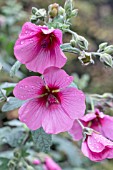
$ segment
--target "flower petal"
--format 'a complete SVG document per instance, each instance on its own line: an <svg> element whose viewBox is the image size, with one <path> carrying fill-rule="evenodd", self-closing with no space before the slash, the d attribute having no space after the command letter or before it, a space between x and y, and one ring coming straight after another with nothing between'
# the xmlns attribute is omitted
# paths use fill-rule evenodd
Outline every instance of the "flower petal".
<svg viewBox="0 0 113 170"><path fill-rule="evenodd" d="M51 159L52 158L47 157L45 161L46 165L48 169L49 170L62 170L58 164Z"/></svg>
<svg viewBox="0 0 113 170"><path fill-rule="evenodd" d="M48 27L41 27L41 32L42 30L43 34L47 35L45 34L52 34L50 33L54 32L55 29L48 29Z"/></svg>
<svg viewBox="0 0 113 170"><path fill-rule="evenodd" d="M20 34L19 35L20 40L21 39L30 38L38 33L36 32L40 30L37 30L41 27L38 27L34 24L30 22L26 22L22 27L22 30Z"/></svg>
<svg viewBox="0 0 113 170"><path fill-rule="evenodd" d="M96 117L95 113L89 113L87 114L83 117L80 119L83 120L84 122L88 122L96 118Z"/></svg>
<svg viewBox="0 0 113 170"><path fill-rule="evenodd" d="M38 97L38 95L41 95L43 91L42 92L44 84L44 83L42 79L40 77L36 76L33 76L26 78L19 82L14 89L13 94L14 92L14 96L22 100L24 100L32 98Z"/></svg>
<svg viewBox="0 0 113 170"><path fill-rule="evenodd" d="M72 127L69 131L69 134L74 138L72 139L78 141L81 140L83 137L82 128L81 127L77 121L78 120L75 120Z"/></svg>
<svg viewBox="0 0 113 170"><path fill-rule="evenodd" d="M55 66L59 68L61 68L66 62L66 58L65 56L58 45L55 46L55 47L51 49L47 49L40 47L40 49L38 49L37 56L31 61L26 64L26 67L30 70L35 71L33 72L38 72L42 74L43 74L44 70L49 67L51 66Z"/></svg>
<svg viewBox="0 0 113 170"><path fill-rule="evenodd" d="M60 88L64 88L70 85L73 80L73 77L68 75L65 71L56 67L51 67L47 68L44 72L43 77L44 75L44 79L47 85L50 87L55 88L53 87Z"/></svg>
<svg viewBox="0 0 113 170"><path fill-rule="evenodd" d="M15 56L22 64L26 64L26 63L31 61L32 60L36 57L39 50L38 49L38 38L34 36L34 37L23 39L19 39L17 40L15 45L14 48L14 52Z"/></svg>
<svg viewBox="0 0 113 170"><path fill-rule="evenodd" d="M89 149L93 152L97 152L95 153L102 152L105 148L106 147L102 144L101 139L103 139L105 138L101 136L103 135L98 135L93 133L91 136L88 136L87 142Z"/></svg>
<svg viewBox="0 0 113 170"><path fill-rule="evenodd" d="M87 144L87 143L86 139L82 144L82 148L81 149L84 155L90 159L91 160L97 162L101 161L105 159L106 159L109 154L111 149L107 148L109 149L103 149L105 150L99 153L92 152L89 148Z"/></svg>
<svg viewBox="0 0 113 170"><path fill-rule="evenodd" d="M69 117L73 119L78 119L82 117L84 115L86 106L85 105L85 96L82 91L78 90L77 88L69 87L65 89L60 92L59 91L59 96L63 110L65 110L66 114L67 112L67 115L71 116Z"/></svg>
<svg viewBox="0 0 113 170"><path fill-rule="evenodd" d="M33 59L34 59L34 58L37 54L39 50L38 49L38 48L40 45L38 42L40 38L36 35L41 32L40 27L36 26L36 25L29 22L28 22L23 25L22 30L19 36L19 38L16 42L14 48L14 53L16 57L21 63L25 64Z"/></svg>
<svg viewBox="0 0 113 170"><path fill-rule="evenodd" d="M57 38L57 42L59 42L59 44L62 44L62 31L58 29L55 29L54 32L55 37Z"/></svg>
<svg viewBox="0 0 113 170"><path fill-rule="evenodd" d="M45 110L45 106L44 108L45 103L43 102L42 98L38 99L34 99L29 101L22 106L19 110L19 117L20 121L21 121L27 125L31 130L35 130L41 127L42 125L42 121L44 116Z"/></svg>
<svg viewBox="0 0 113 170"><path fill-rule="evenodd" d="M100 119L101 123L102 130L105 136L110 139L113 140L113 117L106 115L105 115L103 119Z"/></svg>
<svg viewBox="0 0 113 170"><path fill-rule="evenodd" d="M68 117L59 104L53 104L51 105L47 108L45 112L45 116L42 123L42 126L46 133L52 134L56 134L62 132L67 131L72 127L73 121L72 119Z"/></svg>
<svg viewBox="0 0 113 170"><path fill-rule="evenodd" d="M98 152L102 152L105 148L107 146L109 148L113 148L113 142L112 142L101 135L94 133L90 136L88 136L88 140L87 140L88 142L88 146L91 151L98 153Z"/></svg>
<svg viewBox="0 0 113 170"><path fill-rule="evenodd" d="M112 159L113 157L113 149L111 149L108 156L107 157L108 159Z"/></svg>

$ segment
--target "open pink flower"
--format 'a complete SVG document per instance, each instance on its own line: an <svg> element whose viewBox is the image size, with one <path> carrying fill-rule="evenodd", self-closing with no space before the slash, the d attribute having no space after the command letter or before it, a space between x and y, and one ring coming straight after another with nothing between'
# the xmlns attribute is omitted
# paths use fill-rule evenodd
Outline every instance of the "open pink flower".
<svg viewBox="0 0 113 170"><path fill-rule="evenodd" d="M44 170L62 170L60 166L50 158L48 156L45 161Z"/></svg>
<svg viewBox="0 0 113 170"><path fill-rule="evenodd" d="M112 142L106 138L101 135L102 134L98 134L94 132L93 131L92 135L87 135L86 139L85 140L84 142L83 140L82 146L82 150L83 154L91 160L97 162L101 161L107 158L113 158L113 142Z"/></svg>
<svg viewBox="0 0 113 170"><path fill-rule="evenodd" d="M113 140L113 117L112 117L108 115L106 115L98 110L97 108L94 113L91 113L87 114L80 119L80 120L86 128L87 126L101 133L102 135L111 140ZM81 127L77 121L75 120L72 127L69 132L72 136L74 140L79 140L83 138L82 128Z"/></svg>
<svg viewBox="0 0 113 170"><path fill-rule="evenodd" d="M85 97L82 91L78 90L78 89L73 87L69 87L69 86L73 80L73 77L68 75L65 71L56 67L49 67L44 71L43 78L36 76L29 77L24 79L17 84L14 90L14 96L22 100L28 100L19 110L19 119L27 125L31 130L35 130L41 127L48 133L54 134L62 132L69 130L72 126L74 120L83 116L85 111Z"/></svg>
<svg viewBox="0 0 113 170"><path fill-rule="evenodd" d="M62 34L61 30L57 29L48 29L48 27L46 26L38 26L32 23L28 22L23 25L22 30L16 43L14 47L14 53L16 57L21 63L25 64L28 69L35 72L43 73L43 71L47 68L51 66L55 66L59 68L61 68L66 62L66 58L64 54L60 48L60 44L62 43Z"/></svg>

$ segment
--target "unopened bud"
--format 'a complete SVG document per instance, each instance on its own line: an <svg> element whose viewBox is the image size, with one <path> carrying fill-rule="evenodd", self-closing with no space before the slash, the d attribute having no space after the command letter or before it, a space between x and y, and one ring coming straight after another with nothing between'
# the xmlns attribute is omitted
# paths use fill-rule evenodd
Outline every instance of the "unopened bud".
<svg viewBox="0 0 113 170"><path fill-rule="evenodd" d="M66 11L71 10L72 12L72 1L74 0L66 0L64 6L64 8Z"/></svg>
<svg viewBox="0 0 113 170"><path fill-rule="evenodd" d="M64 7L66 14L67 18L71 18L72 8L73 10L72 0L66 0Z"/></svg>
<svg viewBox="0 0 113 170"><path fill-rule="evenodd" d="M44 19L46 16L46 10L44 9L38 9L34 7L32 9L33 16L32 14L31 18L31 22L35 23L36 22L39 20L44 20Z"/></svg>
<svg viewBox="0 0 113 170"><path fill-rule="evenodd" d="M71 16L77 16L78 12L78 9L74 9L73 11L72 9Z"/></svg>
<svg viewBox="0 0 113 170"><path fill-rule="evenodd" d="M65 9L60 6L58 10L58 14L63 16L65 13Z"/></svg>
<svg viewBox="0 0 113 170"><path fill-rule="evenodd" d="M113 45L110 45L104 48L104 52L109 54L113 54Z"/></svg>
<svg viewBox="0 0 113 170"><path fill-rule="evenodd" d="M71 41L70 39L70 43L72 47L75 47L76 46L76 42L73 38Z"/></svg>
<svg viewBox="0 0 113 170"><path fill-rule="evenodd" d="M78 58L83 65L87 65L91 63L94 64L94 60L92 58L92 54L88 52L83 51L81 54L82 55L78 57Z"/></svg>
<svg viewBox="0 0 113 170"><path fill-rule="evenodd" d="M87 40L82 36L79 36L79 34L76 38L76 44L83 50L88 50L88 45L89 45Z"/></svg>
<svg viewBox="0 0 113 170"><path fill-rule="evenodd" d="M107 48L108 43L106 42L102 43L99 45L99 51L103 51L106 46Z"/></svg>
<svg viewBox="0 0 113 170"><path fill-rule="evenodd" d="M34 23L38 20L37 19L36 15L32 15L30 20L31 20L32 23Z"/></svg>
<svg viewBox="0 0 113 170"><path fill-rule="evenodd" d="M39 10L35 7L32 7L32 14L36 15L34 14Z"/></svg>
<svg viewBox="0 0 113 170"><path fill-rule="evenodd" d="M100 61L103 62L107 65L111 67L113 67L113 63L112 56L106 53L102 53L104 54L100 54Z"/></svg>
<svg viewBox="0 0 113 170"><path fill-rule="evenodd" d="M55 3L50 5L49 5L48 9L48 13L50 17L50 18L54 18L55 17L59 14L58 13L59 4Z"/></svg>
<svg viewBox="0 0 113 170"><path fill-rule="evenodd" d="M16 162L12 160L11 159L8 163L8 168L12 170L13 169L16 167Z"/></svg>
<svg viewBox="0 0 113 170"><path fill-rule="evenodd" d="M19 157L20 159L21 154L20 150L16 149L14 152L14 157L18 159Z"/></svg>

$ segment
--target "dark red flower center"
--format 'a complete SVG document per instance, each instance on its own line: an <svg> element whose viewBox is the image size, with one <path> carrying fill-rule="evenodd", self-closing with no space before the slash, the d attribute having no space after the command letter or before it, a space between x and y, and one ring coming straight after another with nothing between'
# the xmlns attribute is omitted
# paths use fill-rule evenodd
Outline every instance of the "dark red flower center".
<svg viewBox="0 0 113 170"><path fill-rule="evenodd" d="M61 91L57 88L51 88L47 86L46 85L43 89L43 94L39 97L43 97L44 101L45 99L46 105L47 106L54 104L59 104L60 102L59 91Z"/></svg>
<svg viewBox="0 0 113 170"><path fill-rule="evenodd" d="M56 39L57 38L53 35L55 34L52 34L46 35L42 33L41 38L40 42L41 41L40 43L42 48L49 48L53 46Z"/></svg>

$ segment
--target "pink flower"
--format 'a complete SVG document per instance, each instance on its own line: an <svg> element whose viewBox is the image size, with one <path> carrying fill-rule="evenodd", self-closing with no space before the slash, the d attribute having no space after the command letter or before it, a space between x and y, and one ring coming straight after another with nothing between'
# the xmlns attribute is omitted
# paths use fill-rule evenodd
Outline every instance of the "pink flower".
<svg viewBox="0 0 113 170"><path fill-rule="evenodd" d="M60 166L50 158L48 156L45 161L44 169L45 168L44 170L62 170Z"/></svg>
<svg viewBox="0 0 113 170"><path fill-rule="evenodd" d="M113 117L112 117L108 115L106 115L98 110L97 108L94 113L91 113L87 114L80 119L80 120L86 128L87 126L101 133L102 135L111 140L113 140ZM83 138L82 128L81 127L76 120L75 120L72 127L69 132L72 136L74 140L79 140Z"/></svg>
<svg viewBox="0 0 113 170"><path fill-rule="evenodd" d="M33 162L34 165L38 165L41 164L40 160L38 159L34 159Z"/></svg>
<svg viewBox="0 0 113 170"><path fill-rule="evenodd" d="M85 111L85 97L82 91L79 90L73 87L69 87L69 86L73 80L73 77L68 75L65 71L56 67L49 67L44 71L43 78L36 76L29 77L24 79L17 84L14 90L14 96L22 100L28 100L19 110L19 119L27 125L31 130L35 130L41 127L48 133L54 134L62 132L69 130L72 126L74 120L83 116Z"/></svg>
<svg viewBox="0 0 113 170"><path fill-rule="evenodd" d="M84 142L83 140L82 146L82 150L83 154L91 160L97 162L101 161L107 158L113 158L113 142L112 142L101 135L102 134L98 134L94 132L93 131L92 135L87 135L86 139L85 140Z"/></svg>
<svg viewBox="0 0 113 170"><path fill-rule="evenodd" d="M28 69L35 72L43 73L45 69L51 66L55 66L59 68L61 68L66 62L66 58L64 54L60 48L60 44L62 43L62 32L58 29L48 29L48 27L46 26L38 26L29 22L28 22L23 25L22 30L16 43L14 47L14 53L16 57L21 63L25 64Z"/></svg>

